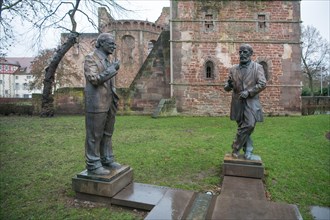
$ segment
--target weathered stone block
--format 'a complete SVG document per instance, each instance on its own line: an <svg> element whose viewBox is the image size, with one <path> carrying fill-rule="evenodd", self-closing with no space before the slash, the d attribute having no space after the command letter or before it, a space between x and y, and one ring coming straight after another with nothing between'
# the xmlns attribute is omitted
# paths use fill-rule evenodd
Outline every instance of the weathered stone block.
<svg viewBox="0 0 330 220"><path fill-rule="evenodd" d="M235 159L228 155L226 155L224 160L223 167L223 174L229 176L247 177L252 178L263 178L264 174L264 167L263 167L261 159L259 160L246 160L241 158Z"/></svg>
<svg viewBox="0 0 330 220"><path fill-rule="evenodd" d="M82 172L75 177L72 178L72 184L73 190L77 192L95 195L107 197L112 197L129 184L133 181L133 170L128 166L123 166L122 168L117 170L113 172L109 175L100 176L96 175L88 175L86 170Z"/></svg>

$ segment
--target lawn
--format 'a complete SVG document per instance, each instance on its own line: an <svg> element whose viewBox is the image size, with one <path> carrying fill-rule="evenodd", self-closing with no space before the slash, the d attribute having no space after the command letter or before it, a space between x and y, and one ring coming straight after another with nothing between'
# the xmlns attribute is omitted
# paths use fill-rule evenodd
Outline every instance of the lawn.
<svg viewBox="0 0 330 220"><path fill-rule="evenodd" d="M143 213L118 207L79 202L74 199L75 194L71 188L71 178L84 169L84 116L61 116L52 118L26 117L12 116L8 117L0 117L0 152L1 156L0 177L1 190L0 195L1 202L0 219L143 219ZM115 128L114 141L114 150L118 162L129 165L134 169L134 181L137 182L193 190L201 192L212 191L218 194L221 184L221 167L224 154L230 152L230 146L235 135L236 124L227 117L174 117L154 119L146 116L118 116ZM297 204L305 220L310 218L309 205L330 206L330 143L326 136L330 129L330 115L316 115L300 117L266 117L264 123L258 124L253 135L255 153L261 156L266 168L265 186L271 201Z"/></svg>

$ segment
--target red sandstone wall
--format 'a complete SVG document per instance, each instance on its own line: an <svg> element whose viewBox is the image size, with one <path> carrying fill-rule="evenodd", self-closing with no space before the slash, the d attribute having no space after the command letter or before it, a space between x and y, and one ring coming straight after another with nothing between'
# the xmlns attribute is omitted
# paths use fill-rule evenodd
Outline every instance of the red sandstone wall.
<svg viewBox="0 0 330 220"><path fill-rule="evenodd" d="M223 84L227 78L228 70L232 65L238 63L238 48L242 42L248 43L253 47L255 52L252 59L259 62L264 61L268 66L268 86L261 96L265 113L276 114L295 113L300 112L300 92L301 88L300 65L300 47L299 43L300 31L300 1L223 1L219 2L213 1L206 2L194 1L177 1L172 3L173 16L172 20L173 54L174 95L177 100L178 111L185 114L194 115L223 115L229 113L230 93L224 93ZM208 60L215 64L213 79L207 79L205 75L205 64ZM258 15L264 15L267 21L264 30L259 30ZM211 23L211 29L206 26L206 20Z"/></svg>
<svg viewBox="0 0 330 220"><path fill-rule="evenodd" d="M113 20L106 10L99 10L100 22L100 28L103 32L107 32L112 33L115 37L117 48L113 57L121 61L121 67L117 76L116 77L116 86L119 88L128 88L131 84L150 52L151 48L151 44L156 42L160 34L165 28L152 22L145 21L133 20Z"/></svg>

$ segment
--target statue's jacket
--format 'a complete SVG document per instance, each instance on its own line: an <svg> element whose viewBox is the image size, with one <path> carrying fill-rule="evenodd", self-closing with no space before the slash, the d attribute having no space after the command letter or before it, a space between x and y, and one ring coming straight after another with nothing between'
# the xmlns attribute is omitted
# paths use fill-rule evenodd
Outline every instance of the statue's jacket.
<svg viewBox="0 0 330 220"><path fill-rule="evenodd" d="M110 78L109 72L105 70L111 65L107 59L108 58L103 56L96 50L85 57L84 68L84 74L86 79L85 94L85 111L91 113L104 112L108 112L110 108L117 108L119 99L114 87L113 78Z"/></svg>
<svg viewBox="0 0 330 220"><path fill-rule="evenodd" d="M263 66L255 62L251 61L247 69L245 74L242 74L239 64L234 66L230 69L229 77L232 81L233 89L231 106L230 119L237 121L241 121L244 114L247 111L252 114L257 122L263 121L263 116L262 107L259 100L259 93L266 88L266 81ZM240 93L243 91L249 91L249 96L245 99L240 99Z"/></svg>

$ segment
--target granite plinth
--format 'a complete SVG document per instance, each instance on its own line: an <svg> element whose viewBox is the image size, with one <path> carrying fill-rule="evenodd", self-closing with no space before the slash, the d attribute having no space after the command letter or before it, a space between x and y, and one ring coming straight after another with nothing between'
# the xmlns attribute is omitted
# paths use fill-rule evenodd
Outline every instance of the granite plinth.
<svg viewBox="0 0 330 220"><path fill-rule="evenodd" d="M149 213L146 217L145 220L161 220L168 219L166 220L177 219L184 219L184 216L189 206L190 207L191 206L194 199L196 193L191 191L180 190L168 189L164 196L159 202Z"/></svg>
<svg viewBox="0 0 330 220"><path fill-rule="evenodd" d="M117 169L111 169L111 173L108 175L101 175L91 174L86 170L85 170L78 174L77 175L78 178L89 179L93 180L97 180L106 182L110 182L116 178L121 174L129 170L130 168L129 166L125 165L124 165Z"/></svg>
<svg viewBox="0 0 330 220"><path fill-rule="evenodd" d="M157 205L158 203L163 197L169 188L165 187L139 183L134 183L130 184L112 198L111 203L117 205L125 206L127 207L141 209L150 211L153 207Z"/></svg>
<svg viewBox="0 0 330 220"><path fill-rule="evenodd" d="M74 191L80 193L89 194L99 196L108 197L112 197L116 194L126 186L130 184L133 180L133 170L128 166L124 166L121 168L116 170L112 170L111 175L92 175L85 171L82 172L75 177L72 178L72 186Z"/></svg>
<svg viewBox="0 0 330 220"><path fill-rule="evenodd" d="M255 220L276 219L280 219L303 220L298 209L295 205L286 204L271 202L267 202L260 200L249 200L245 199L237 198L236 199L219 196L216 200L212 214L210 219L218 220L225 219L234 219Z"/></svg>
<svg viewBox="0 0 330 220"><path fill-rule="evenodd" d="M238 198L247 199L263 200L266 201L267 199L265 193L264 186L261 179L248 178L229 176L225 176L223 180L221 194L222 197L226 197L234 199Z"/></svg>
<svg viewBox="0 0 330 220"><path fill-rule="evenodd" d="M248 160L244 159L240 154L240 158L233 158L230 154L226 154L224 159L223 168L223 174L229 176L247 177L252 178L260 178L260 179L264 177L264 168L262 163L261 158L257 160Z"/></svg>

